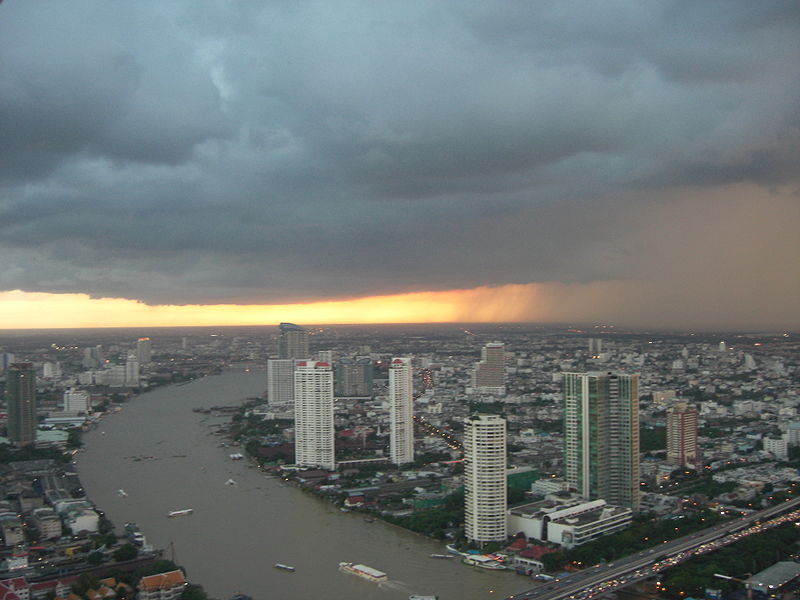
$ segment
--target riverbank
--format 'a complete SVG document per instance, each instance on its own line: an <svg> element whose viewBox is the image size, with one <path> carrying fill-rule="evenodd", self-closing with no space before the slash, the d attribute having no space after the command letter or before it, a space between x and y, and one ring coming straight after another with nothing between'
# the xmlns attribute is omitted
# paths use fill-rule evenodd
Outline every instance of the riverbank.
<svg viewBox="0 0 800 600"><path fill-rule="evenodd" d="M341 512L337 506L306 494L242 461L230 460L230 448L219 448L220 437L208 427L228 418L196 413L191 409L216 405L236 405L263 392L263 373L226 373L177 387L161 388L126 404L125 410L104 421L105 436L96 430L84 436L86 450L78 456L78 470L90 494L115 522L136 521L154 546L175 548L175 560L186 567L190 578L202 585L210 595L225 599L238 590L259 599L278 595L288 600L312 597L361 597L367 600L406 600L411 593L436 593L441 599L482 600L518 590L522 581L508 575L473 571L453 562L431 559L430 554L440 552L442 544L378 521L365 524L363 515ZM378 587L338 571L340 561L362 562L389 574L389 582ZM175 520L165 516L169 510L192 507L194 514ZM293 565L297 572L289 573L273 568L274 563ZM124 457L154 455L156 460L130 461ZM121 499L116 491L124 488L129 496ZM232 478L237 485L225 485Z"/></svg>

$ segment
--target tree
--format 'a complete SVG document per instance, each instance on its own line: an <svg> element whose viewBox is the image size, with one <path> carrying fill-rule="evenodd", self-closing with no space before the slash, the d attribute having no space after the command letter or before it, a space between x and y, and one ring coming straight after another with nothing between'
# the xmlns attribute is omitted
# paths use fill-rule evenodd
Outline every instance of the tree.
<svg viewBox="0 0 800 600"><path fill-rule="evenodd" d="M548 553L541 556L541 561L544 567L545 571L552 572L562 570L566 564L567 560L563 552L559 551L558 552Z"/></svg>
<svg viewBox="0 0 800 600"><path fill-rule="evenodd" d="M121 546L113 552L113 558L118 562L124 561L131 560L135 559L138 555L138 551L136 547L132 544L128 543Z"/></svg>
<svg viewBox="0 0 800 600"><path fill-rule="evenodd" d="M208 595L204 590L202 586L198 585L190 584L185 587L180 596L178 600L208 600Z"/></svg>
<svg viewBox="0 0 800 600"><path fill-rule="evenodd" d="M77 449L82 447L83 443L81 437L81 433L79 429L73 429L68 432L68 436L67 440L66 445L68 449Z"/></svg>
<svg viewBox="0 0 800 600"><path fill-rule="evenodd" d="M91 565L95 566L99 565L103 563L104 559L103 553L98 551L93 551L88 555L87 559L87 563Z"/></svg>

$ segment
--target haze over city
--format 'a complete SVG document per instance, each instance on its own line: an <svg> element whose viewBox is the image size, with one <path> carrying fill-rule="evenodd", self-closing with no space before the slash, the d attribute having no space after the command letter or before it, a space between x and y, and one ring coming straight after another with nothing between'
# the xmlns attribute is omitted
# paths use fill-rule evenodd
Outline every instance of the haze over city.
<svg viewBox="0 0 800 600"><path fill-rule="evenodd" d="M796 331L800 326L800 270L798 266L800 127L800 9L795 2L539 2L527 4L460 2L352 3L141 2L129 3L6 0L0 7L0 145L0 250L0 328L240 324L462 321L610 323L625 327Z"/></svg>

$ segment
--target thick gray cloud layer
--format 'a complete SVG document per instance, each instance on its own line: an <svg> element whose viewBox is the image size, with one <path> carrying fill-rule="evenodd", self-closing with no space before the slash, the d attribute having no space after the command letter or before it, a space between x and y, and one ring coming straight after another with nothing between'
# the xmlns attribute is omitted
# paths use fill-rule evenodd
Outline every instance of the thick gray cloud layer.
<svg viewBox="0 0 800 600"><path fill-rule="evenodd" d="M800 162L800 6L795 2L537 2L533 3L431 2L380 3L308 2L6 0L0 7L0 207L1 288L128 297L151 302L273 302L509 283L650 280L671 254L662 246L694 214L725 213L724 190L735 190L738 201L772 210L776 197L785 217L795 220ZM704 234L676 237L675 260L706 255ZM784 256L772 284L793 286L798 267ZM757 249L775 235L765 230L738 242ZM779 241L782 252L797 255L796 239ZM714 270L726 271L726 254L714 252Z"/></svg>

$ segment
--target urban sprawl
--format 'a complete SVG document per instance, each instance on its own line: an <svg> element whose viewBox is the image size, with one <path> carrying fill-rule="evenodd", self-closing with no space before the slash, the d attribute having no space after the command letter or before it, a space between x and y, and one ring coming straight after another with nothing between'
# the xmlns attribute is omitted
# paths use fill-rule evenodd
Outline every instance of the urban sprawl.
<svg viewBox="0 0 800 600"><path fill-rule="evenodd" d="M153 330L146 336L120 331L45 332L2 336L0 370L5 389L0 448L0 533L3 545L0 566L0 600L142 598L146 600L203 599L202 587L188 585L181 569L150 546L135 525L117 529L87 498L71 461L82 446L81 433L95 427L101 418L156 386L178 384L232 369L266 370L264 396L245 400L232 412L225 443L234 458L247 457L264 470L348 511L356 511L442 540L442 554L433 558L457 557L469 567L511 571L528 578L517 597L553 600L639 595L668 598L794 595L800 572L800 516L795 516L800 460L800 340L796 334L631 333L610 327L548 329L526 325L307 327L283 322L278 328Z"/></svg>

